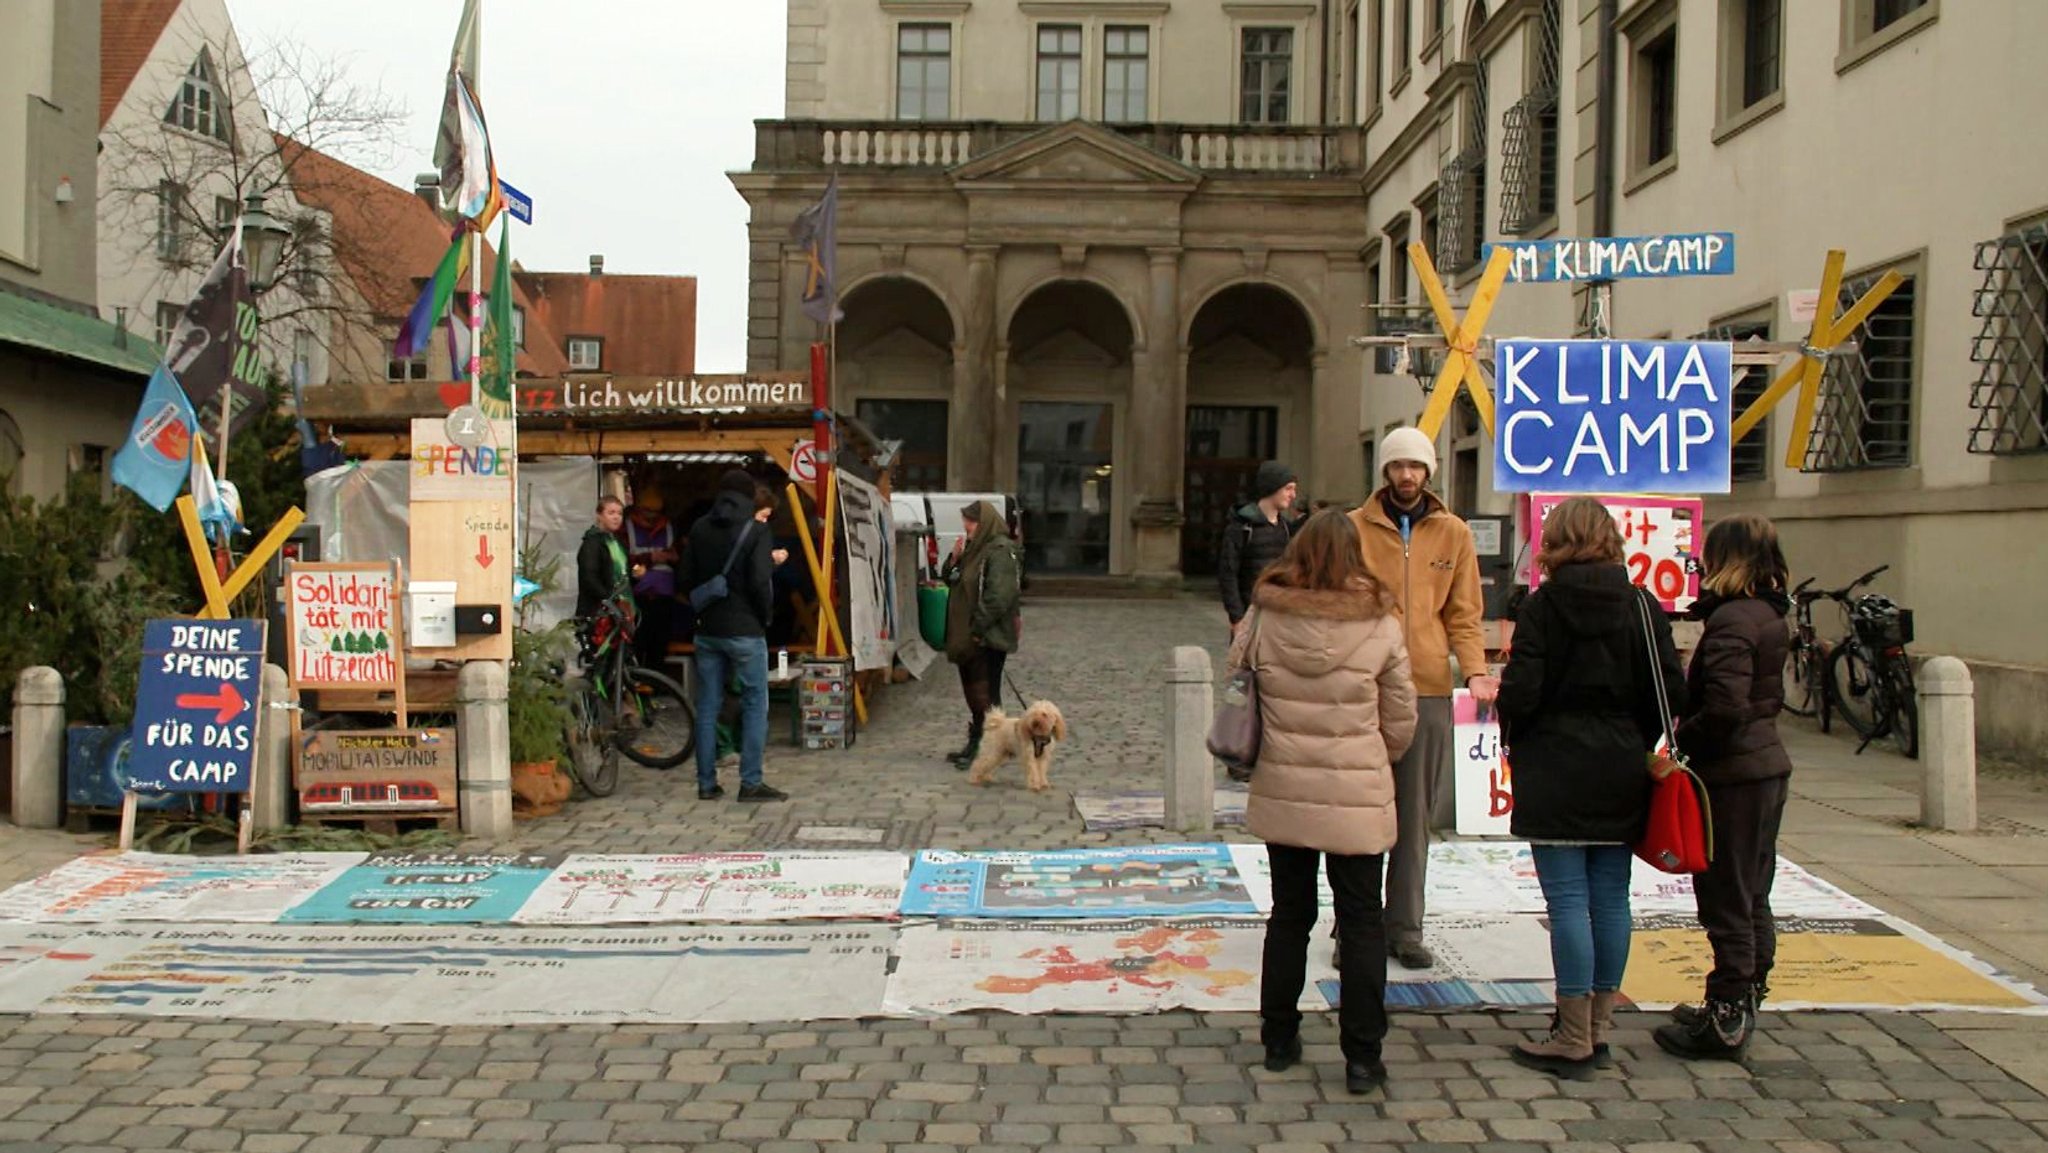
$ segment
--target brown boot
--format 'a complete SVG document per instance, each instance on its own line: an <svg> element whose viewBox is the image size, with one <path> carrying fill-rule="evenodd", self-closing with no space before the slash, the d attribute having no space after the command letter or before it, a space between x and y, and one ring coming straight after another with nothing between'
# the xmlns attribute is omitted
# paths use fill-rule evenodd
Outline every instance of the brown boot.
<svg viewBox="0 0 2048 1153"><path fill-rule="evenodd" d="M1590 1080L1594 1067L1591 1025L1591 996L1583 995L1556 1000L1556 1022L1548 1036L1541 1042L1522 1042L1510 1054L1518 1065L1574 1080Z"/></svg>
<svg viewBox="0 0 2048 1153"><path fill-rule="evenodd" d="M1609 1041L1613 1023L1613 1012L1617 994L1611 991L1596 991L1591 994L1590 1021L1590 1036L1595 1066L1599 1068L1610 1068L1613 1062Z"/></svg>

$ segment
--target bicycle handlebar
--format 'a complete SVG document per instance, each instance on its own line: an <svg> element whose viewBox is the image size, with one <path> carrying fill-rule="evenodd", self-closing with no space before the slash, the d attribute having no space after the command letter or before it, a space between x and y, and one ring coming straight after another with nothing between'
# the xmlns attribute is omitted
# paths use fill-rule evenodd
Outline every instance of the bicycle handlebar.
<svg viewBox="0 0 2048 1153"><path fill-rule="evenodd" d="M1891 567L1887 563L1869 571L1843 587L1831 590L1825 589L1809 590L1815 578L1810 576L1792 590L1791 596L1795 603L1809 602L1820 599L1827 599L1847 604L1851 593L1869 583Z"/></svg>

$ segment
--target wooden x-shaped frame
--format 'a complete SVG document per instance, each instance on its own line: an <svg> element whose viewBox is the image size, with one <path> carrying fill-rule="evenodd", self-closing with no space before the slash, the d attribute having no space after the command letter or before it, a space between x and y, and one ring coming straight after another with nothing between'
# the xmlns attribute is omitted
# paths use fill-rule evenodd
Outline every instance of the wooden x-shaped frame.
<svg viewBox="0 0 2048 1153"><path fill-rule="evenodd" d="M1488 436L1493 435L1495 419L1493 391L1477 360L1478 341L1510 271L1513 256L1505 247L1496 247L1480 278L1472 300L1462 320L1454 313L1425 245L1415 242L1406 250L1449 348L1437 375L1418 428L1434 441L1461 385L1469 393Z"/></svg>
<svg viewBox="0 0 2048 1153"><path fill-rule="evenodd" d="M1823 358L1861 325L1905 279L1897 270L1889 271L1845 312L1835 318L1845 258L1843 250L1828 251L1816 309L1804 353L1736 419L1731 429L1731 443L1738 442L1760 422L1796 386L1799 392L1785 468L1802 470L1812 433L1824 366Z"/></svg>
<svg viewBox="0 0 2048 1153"><path fill-rule="evenodd" d="M178 497L176 507L201 584L206 603L197 615L198 619L228 620L231 603L256 577L267 562L305 518L303 511L295 506L288 510L224 582L220 578L213 555L209 551L197 514L194 500L189 494Z"/></svg>

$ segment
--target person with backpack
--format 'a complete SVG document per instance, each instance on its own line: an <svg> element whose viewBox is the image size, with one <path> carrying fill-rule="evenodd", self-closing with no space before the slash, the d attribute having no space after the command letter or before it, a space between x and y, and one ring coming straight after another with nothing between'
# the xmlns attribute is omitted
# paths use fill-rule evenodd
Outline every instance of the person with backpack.
<svg viewBox="0 0 2048 1153"><path fill-rule="evenodd" d="M741 708L740 802L786 801L787 794L765 783L763 773L768 707L766 630L772 615L772 538L756 520L756 481L743 470L733 469L722 475L711 511L691 525L686 556L688 594L695 610L696 748L699 800L716 800L725 794L717 779L717 725L729 675L739 680Z"/></svg>
<svg viewBox="0 0 2048 1153"><path fill-rule="evenodd" d="M1298 494L1297 474L1280 461L1263 461L1255 471L1249 502L1234 511L1226 524L1218 552L1218 584L1234 638L1241 631L1258 577L1283 554L1300 522L1290 515Z"/></svg>

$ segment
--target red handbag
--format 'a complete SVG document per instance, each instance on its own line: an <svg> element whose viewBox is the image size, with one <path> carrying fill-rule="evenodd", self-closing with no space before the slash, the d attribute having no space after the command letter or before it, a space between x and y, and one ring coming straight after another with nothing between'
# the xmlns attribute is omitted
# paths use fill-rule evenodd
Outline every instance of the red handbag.
<svg viewBox="0 0 2048 1153"><path fill-rule="evenodd" d="M1711 810L1704 783L1690 770L1677 746L1661 663L1650 624L1646 601L1639 597L1638 606L1658 708L1664 731L1664 750L1647 755L1647 770L1655 780L1644 834L1632 849L1639 858L1660 871L1672 874L1693 874L1706 871L1713 857Z"/></svg>

